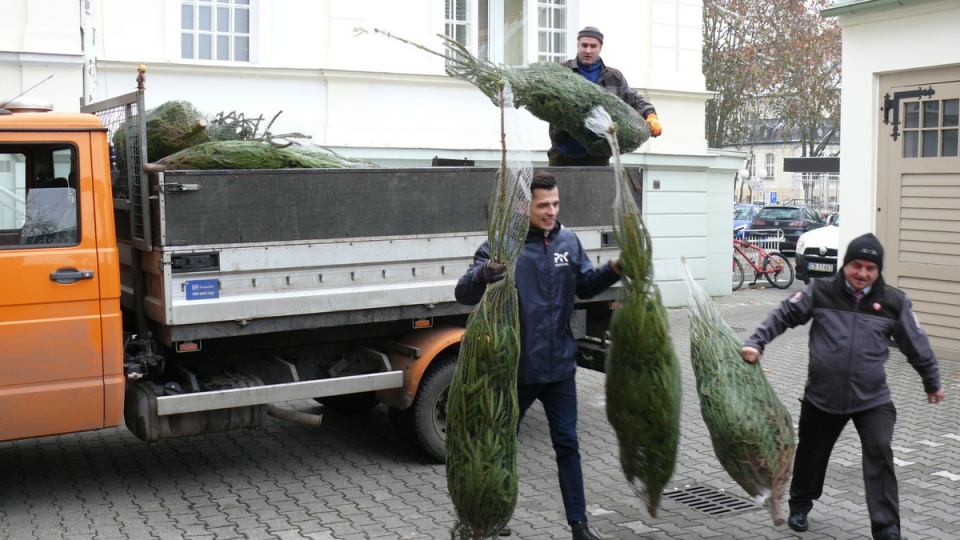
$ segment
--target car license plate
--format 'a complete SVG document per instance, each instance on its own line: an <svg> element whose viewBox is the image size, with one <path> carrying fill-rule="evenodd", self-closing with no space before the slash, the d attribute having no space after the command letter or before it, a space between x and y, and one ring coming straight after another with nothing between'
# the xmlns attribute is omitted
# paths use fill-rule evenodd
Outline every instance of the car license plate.
<svg viewBox="0 0 960 540"><path fill-rule="evenodd" d="M811 271L824 272L834 272L834 264L818 263L808 263L807 269Z"/></svg>

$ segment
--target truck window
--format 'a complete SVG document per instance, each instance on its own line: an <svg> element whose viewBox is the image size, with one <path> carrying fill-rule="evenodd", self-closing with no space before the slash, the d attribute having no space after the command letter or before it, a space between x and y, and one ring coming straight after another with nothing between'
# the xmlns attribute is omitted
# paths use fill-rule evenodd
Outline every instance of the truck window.
<svg viewBox="0 0 960 540"><path fill-rule="evenodd" d="M5 250L44 247L60 247L78 244L78 232L79 200L77 192L77 149L72 145L61 143L0 145L0 248Z"/></svg>

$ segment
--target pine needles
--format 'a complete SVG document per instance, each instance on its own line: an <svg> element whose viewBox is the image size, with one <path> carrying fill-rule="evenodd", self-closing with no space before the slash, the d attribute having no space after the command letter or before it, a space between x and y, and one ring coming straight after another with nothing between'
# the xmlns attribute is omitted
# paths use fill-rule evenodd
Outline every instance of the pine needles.
<svg viewBox="0 0 960 540"><path fill-rule="evenodd" d="M522 249L528 226L529 188L532 169L529 163L520 161L512 167L508 166L505 129L501 131L503 158L491 202L492 213L488 233L490 260L506 264L505 279L488 285L478 306L469 316L449 396L447 413L446 464L448 488L457 514L457 521L451 533L452 538L477 540L497 536L513 514L517 498L516 430L519 413L517 398L517 369L520 353L519 301L514 278L516 262ZM510 88L501 85L501 102L510 103Z"/></svg>
<svg viewBox="0 0 960 540"><path fill-rule="evenodd" d="M232 141L214 141L195 145L158 160L156 164L170 170L235 170L256 169L365 167L371 164L352 160L335 154L315 151L302 147L281 147L270 143L253 140L234 140Z"/></svg>
<svg viewBox="0 0 960 540"><path fill-rule="evenodd" d="M566 131L586 148L590 155L611 156L611 147L605 139L585 127L584 122L595 107L603 107L617 124L616 136L620 152L632 152L651 136L650 126L636 111L617 96L561 65L551 62L539 62L522 67L512 67L497 65L473 56L464 45L444 35L438 35L444 42L446 53L442 54L379 29L374 31L444 58L447 63L446 71L448 75L471 83L489 97L494 104L498 104L498 84L505 79L511 84L515 97L514 106L526 108L533 115Z"/></svg>
<svg viewBox="0 0 960 540"><path fill-rule="evenodd" d="M715 453L722 466L747 493L766 505L776 525L782 525L784 521L780 506L789 478L795 447L794 431L789 413L764 375L759 363L749 364L741 358L742 342L722 318L712 301L694 281L687 267L687 279L691 292L691 356L703 419L710 433Z"/></svg>
<svg viewBox="0 0 960 540"><path fill-rule="evenodd" d="M615 156L614 171L617 193L612 213L615 236L621 249L620 264L622 283L619 305L611 320L611 340L605 368L606 378L607 416L618 438L621 466L625 476L637 495L646 502L649 515L656 517L663 489L674 471L679 438L682 391L680 365L671 339L666 311L662 304L659 288L654 282L652 263L652 242L620 167L619 158ZM618 128L604 109L597 107L585 122L593 132L604 134L617 155L614 133Z"/></svg>
<svg viewBox="0 0 960 540"><path fill-rule="evenodd" d="M377 167L372 163L344 157L319 146L300 143L299 139L309 139L309 136L299 133L275 134L270 130L282 111L278 112L261 132L260 127L264 117L248 118L241 112L217 113L212 121L207 119L188 101L169 101L145 113L147 155L154 164L164 168L181 170L314 168ZM119 169L125 171L126 145L126 130L117 130L113 139Z"/></svg>

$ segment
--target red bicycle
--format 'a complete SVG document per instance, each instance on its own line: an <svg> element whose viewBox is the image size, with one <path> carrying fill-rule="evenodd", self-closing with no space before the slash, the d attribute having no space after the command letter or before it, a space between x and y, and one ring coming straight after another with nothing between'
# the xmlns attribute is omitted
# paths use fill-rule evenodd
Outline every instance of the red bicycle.
<svg viewBox="0 0 960 540"><path fill-rule="evenodd" d="M772 286L781 289L786 289L794 282L795 276L794 269L790 263L780 252L774 251L768 252L758 245L745 240L734 238L733 243L734 251L732 271L732 290L736 291L743 285L745 278L745 273L742 261L748 263L754 270L754 284L762 274Z"/></svg>

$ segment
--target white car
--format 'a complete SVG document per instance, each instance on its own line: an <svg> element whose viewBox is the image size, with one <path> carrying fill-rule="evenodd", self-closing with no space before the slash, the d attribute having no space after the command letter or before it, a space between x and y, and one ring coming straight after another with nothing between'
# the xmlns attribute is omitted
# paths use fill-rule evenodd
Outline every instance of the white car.
<svg viewBox="0 0 960 540"><path fill-rule="evenodd" d="M801 235L798 240L795 257L796 277L805 283L809 283L811 278L828 277L832 276L838 271L839 225L839 216L834 216L828 226L812 230Z"/></svg>

